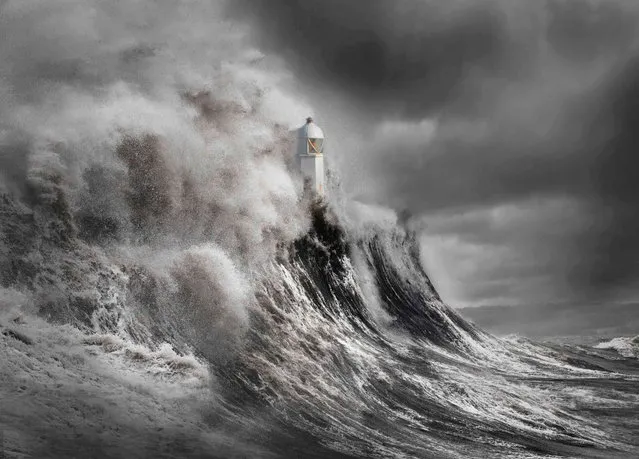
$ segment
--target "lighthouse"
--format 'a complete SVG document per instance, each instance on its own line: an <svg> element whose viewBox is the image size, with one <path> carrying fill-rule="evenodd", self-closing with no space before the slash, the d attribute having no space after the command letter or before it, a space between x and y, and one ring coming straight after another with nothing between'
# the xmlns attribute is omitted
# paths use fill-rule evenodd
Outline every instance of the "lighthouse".
<svg viewBox="0 0 639 459"><path fill-rule="evenodd" d="M319 196L323 196L325 191L324 162L323 154L324 142L324 135L322 129L314 123L310 116L306 121L305 125L297 130L297 155L298 165L308 187Z"/></svg>

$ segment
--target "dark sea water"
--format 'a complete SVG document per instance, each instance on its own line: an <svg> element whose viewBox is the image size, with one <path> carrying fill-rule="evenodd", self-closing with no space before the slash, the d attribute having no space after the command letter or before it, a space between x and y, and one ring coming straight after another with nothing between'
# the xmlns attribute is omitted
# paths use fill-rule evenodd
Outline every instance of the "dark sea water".
<svg viewBox="0 0 639 459"><path fill-rule="evenodd" d="M45 238L38 234L37 216L5 200L4 235L12 241L11 263L5 264L0 342L5 362L0 373L0 425L5 457L110 457L491 458L639 458L639 366L635 342L625 338L597 347L595 342L555 339L538 342L518 337L498 338L469 323L442 302L419 261L418 245L412 232L396 226L371 226L358 231L346 230L329 209L313 206L309 233L289 245L281 245L271 259L249 274L238 275L237 268L214 249L198 245L162 276L142 263L137 253L128 258L104 248L98 254L89 243L64 239L67 229L62 225ZM45 259L34 260L32 245L47 244ZM233 303L250 303L247 309L233 309Z"/></svg>

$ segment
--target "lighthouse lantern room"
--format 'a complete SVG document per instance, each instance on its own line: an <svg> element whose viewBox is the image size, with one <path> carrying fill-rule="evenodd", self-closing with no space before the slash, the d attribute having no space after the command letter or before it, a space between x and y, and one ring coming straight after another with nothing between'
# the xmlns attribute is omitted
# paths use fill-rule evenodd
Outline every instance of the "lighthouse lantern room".
<svg viewBox="0 0 639 459"><path fill-rule="evenodd" d="M323 153L324 145L324 135L322 129L314 123L310 116L306 121L305 125L298 129L297 142L297 155L299 168L307 183L310 189L320 196L324 195L325 188L324 165Z"/></svg>

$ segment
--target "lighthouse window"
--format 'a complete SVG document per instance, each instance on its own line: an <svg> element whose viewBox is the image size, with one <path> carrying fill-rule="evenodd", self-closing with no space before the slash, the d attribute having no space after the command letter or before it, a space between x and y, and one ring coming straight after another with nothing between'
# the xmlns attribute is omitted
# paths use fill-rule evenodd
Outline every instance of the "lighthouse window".
<svg viewBox="0 0 639 459"><path fill-rule="evenodd" d="M308 141L308 153L311 154L321 154L322 152L322 147L323 139L317 138L309 138Z"/></svg>

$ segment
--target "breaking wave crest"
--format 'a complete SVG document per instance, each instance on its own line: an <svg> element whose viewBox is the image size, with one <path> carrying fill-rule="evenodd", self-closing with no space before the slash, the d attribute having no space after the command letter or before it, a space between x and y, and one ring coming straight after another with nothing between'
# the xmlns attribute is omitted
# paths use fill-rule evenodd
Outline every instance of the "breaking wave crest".
<svg viewBox="0 0 639 459"><path fill-rule="evenodd" d="M639 358L639 336L633 337L620 337L614 338L609 341L599 343L595 347L599 349L612 349L618 352L621 356L626 357L635 358Z"/></svg>

